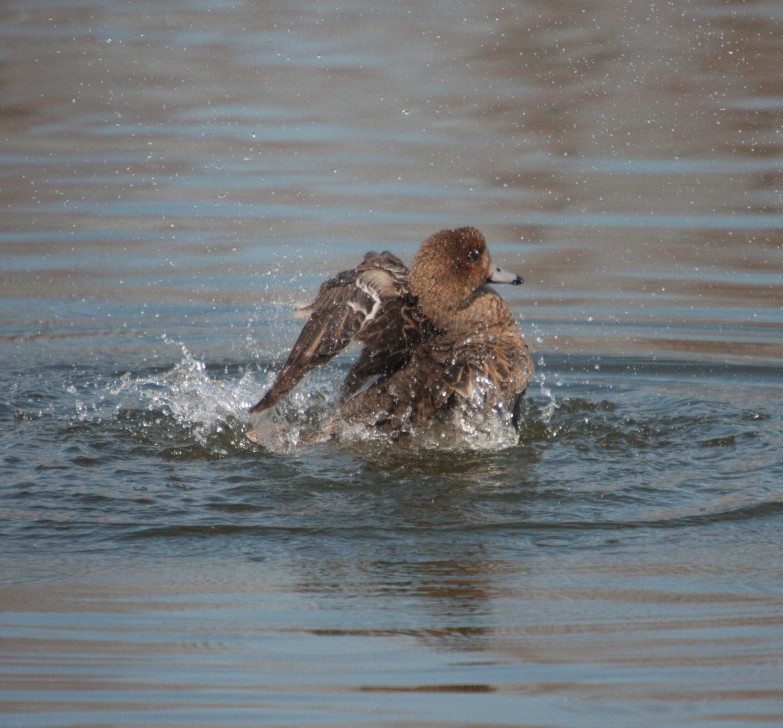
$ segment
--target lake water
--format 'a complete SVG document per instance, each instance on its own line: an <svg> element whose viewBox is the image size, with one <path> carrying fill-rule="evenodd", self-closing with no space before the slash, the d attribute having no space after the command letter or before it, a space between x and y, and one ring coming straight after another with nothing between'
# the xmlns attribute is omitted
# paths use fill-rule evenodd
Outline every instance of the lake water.
<svg viewBox="0 0 783 728"><path fill-rule="evenodd" d="M9 0L0 7L0 719L4 726L629 726L754 726L783 724L783 406L783 5L775 0L444 2L160 2ZM324 276L356 263L368 249L390 249L410 261L421 240L441 228L470 224L484 231L496 262L525 276L524 287L502 289L535 353L538 377L528 391L520 442L428 450L359 442L297 450L284 438L259 449L245 440L246 408L265 391L299 332L292 305L310 301ZM293 428L329 408L347 357L314 375L276 415Z"/></svg>

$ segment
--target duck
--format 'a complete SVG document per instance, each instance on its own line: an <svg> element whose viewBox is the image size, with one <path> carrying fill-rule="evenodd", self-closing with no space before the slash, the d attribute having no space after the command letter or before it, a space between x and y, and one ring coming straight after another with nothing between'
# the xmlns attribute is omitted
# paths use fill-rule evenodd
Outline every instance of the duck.
<svg viewBox="0 0 783 728"><path fill-rule="evenodd" d="M300 311L308 318L286 361L269 390L248 412L255 416L275 406L313 369L326 363L355 340L363 346L341 385L339 407L311 441L315 443L335 439L348 428L365 427L395 438L433 421L446 422L457 413L480 416L491 411L510 413L514 426L519 428L519 403L535 372L530 350L508 305L490 284L522 285L523 277L494 266L483 234L473 226L438 231L423 242L410 269L391 252L368 252L355 268L338 273L322 283L314 301ZM253 431L246 434L255 441Z"/></svg>

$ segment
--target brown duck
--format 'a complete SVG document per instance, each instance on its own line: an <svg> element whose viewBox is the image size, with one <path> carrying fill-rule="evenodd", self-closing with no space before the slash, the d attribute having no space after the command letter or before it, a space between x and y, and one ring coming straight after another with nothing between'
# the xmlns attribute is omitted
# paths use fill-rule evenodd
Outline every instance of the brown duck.
<svg viewBox="0 0 783 728"><path fill-rule="evenodd" d="M493 266L483 235L475 227L440 231L424 241L410 270L392 253L367 253L362 263L323 282L315 301L303 311L310 316L273 386L249 412L257 414L275 405L312 369L330 360L353 339L363 343L363 350L342 385L343 403L316 438L322 441L335 436L343 425L373 427L393 436L436 418L443 419L455 411L505 409L516 414L516 407L534 371L529 349L507 304L487 283L522 284L522 278Z"/></svg>

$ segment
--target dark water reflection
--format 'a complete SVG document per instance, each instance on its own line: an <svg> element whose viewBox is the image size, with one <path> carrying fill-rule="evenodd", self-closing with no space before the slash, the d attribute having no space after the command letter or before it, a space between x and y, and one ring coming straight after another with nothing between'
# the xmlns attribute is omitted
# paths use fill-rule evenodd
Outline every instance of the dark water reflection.
<svg viewBox="0 0 783 728"><path fill-rule="evenodd" d="M597 0L451 3L59 2L17 0L0 7L0 454L0 711L11 725L537 725L578 726L779 724L783 721L780 551L783 307L783 6L772 0L605 3ZM263 389L298 330L289 305L309 299L325 274L351 264L369 248L390 248L409 260L421 240L438 228L466 224L482 228L498 261L526 276L523 289L505 292L536 354L538 374L518 447L470 452L393 451L365 444L288 453L257 451L243 441L244 409ZM340 363L310 383L291 406L294 416L327 401Z"/></svg>

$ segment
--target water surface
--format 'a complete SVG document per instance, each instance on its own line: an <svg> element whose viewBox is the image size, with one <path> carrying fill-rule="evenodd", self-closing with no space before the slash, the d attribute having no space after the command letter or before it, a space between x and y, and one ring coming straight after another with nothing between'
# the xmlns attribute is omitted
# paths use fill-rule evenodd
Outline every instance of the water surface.
<svg viewBox="0 0 783 728"><path fill-rule="evenodd" d="M3 427L0 502L0 715L11 726L248 726L265 725L484 726L777 725L783 722L782 462L783 245L783 11L775 1L448 3L58 2L10 0L0 11L0 421ZM245 440L246 408L267 388L298 332L291 305L310 301L323 277L357 261L367 249L391 249L409 261L423 238L441 228L468 224L485 232L496 262L525 276L525 287L503 290L534 351L537 369L518 443L424 450L358 442L310 449L256 448ZM329 407L347 357L313 376L275 416L296 427Z"/></svg>

